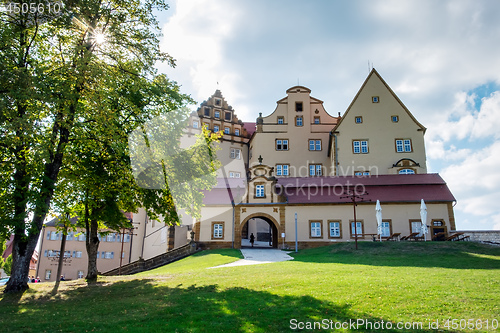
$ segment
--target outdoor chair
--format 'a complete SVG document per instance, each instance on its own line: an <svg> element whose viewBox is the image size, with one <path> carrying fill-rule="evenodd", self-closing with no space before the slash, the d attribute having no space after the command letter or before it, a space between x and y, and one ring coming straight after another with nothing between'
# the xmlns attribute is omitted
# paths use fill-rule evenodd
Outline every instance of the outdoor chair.
<svg viewBox="0 0 500 333"><path fill-rule="evenodd" d="M402 234L400 233L394 233L392 234L384 240L387 241L396 241L398 240L400 235Z"/></svg>

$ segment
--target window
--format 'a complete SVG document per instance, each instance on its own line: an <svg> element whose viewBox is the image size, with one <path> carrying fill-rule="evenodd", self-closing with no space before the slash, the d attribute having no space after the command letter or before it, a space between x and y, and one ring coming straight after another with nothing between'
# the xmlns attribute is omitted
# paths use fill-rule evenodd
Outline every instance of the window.
<svg viewBox="0 0 500 333"><path fill-rule="evenodd" d="M71 251L65 251L64 254L65 259L66 258L70 258L71 256Z"/></svg>
<svg viewBox="0 0 500 333"><path fill-rule="evenodd" d="M277 123L280 124L284 124L284 117L277 117Z"/></svg>
<svg viewBox="0 0 500 333"><path fill-rule="evenodd" d="M329 238L341 238L341 225L340 221L329 221Z"/></svg>
<svg viewBox="0 0 500 333"><path fill-rule="evenodd" d="M235 135L238 136L240 135L240 130L239 129L235 129Z"/></svg>
<svg viewBox="0 0 500 333"><path fill-rule="evenodd" d="M98 250L97 253L96 257L98 260L100 256L100 252Z"/></svg>
<svg viewBox="0 0 500 333"><path fill-rule="evenodd" d="M215 112L214 110L214 117L216 118L220 118L220 111L216 110Z"/></svg>
<svg viewBox="0 0 500 333"><path fill-rule="evenodd" d="M276 150L288 150L288 139L277 139L276 142Z"/></svg>
<svg viewBox="0 0 500 333"><path fill-rule="evenodd" d="M82 256L82 251L76 251L76 256L74 257L78 258L81 258Z"/></svg>
<svg viewBox="0 0 500 333"><path fill-rule="evenodd" d="M309 140L309 150L312 151L317 150L315 151L320 151L321 149L321 140Z"/></svg>
<svg viewBox="0 0 500 333"><path fill-rule="evenodd" d="M356 154L361 154L359 153L365 154L369 152L368 147L368 141L366 140L354 140L353 143L353 153Z"/></svg>
<svg viewBox="0 0 500 333"><path fill-rule="evenodd" d="M363 121L361 116L356 116L355 119L355 123L357 124L361 124Z"/></svg>
<svg viewBox="0 0 500 333"><path fill-rule="evenodd" d="M85 234L81 233L80 235L79 233L78 240L79 241L85 241L86 237L85 238Z"/></svg>
<svg viewBox="0 0 500 333"><path fill-rule="evenodd" d="M126 242L130 242L130 237L131 239L130 234L125 234L124 241Z"/></svg>
<svg viewBox="0 0 500 333"><path fill-rule="evenodd" d="M51 270L46 270L45 273L45 278L46 280L50 280L51 276Z"/></svg>
<svg viewBox="0 0 500 333"><path fill-rule="evenodd" d="M230 128L229 127L225 127L224 129L224 133L226 134L230 134Z"/></svg>
<svg viewBox="0 0 500 333"><path fill-rule="evenodd" d="M396 151L399 152L412 152L412 148L411 139L396 139Z"/></svg>
<svg viewBox="0 0 500 333"><path fill-rule="evenodd" d="M107 242L111 242L115 241L115 235L113 234L108 234L107 237Z"/></svg>
<svg viewBox="0 0 500 333"><path fill-rule="evenodd" d="M221 99L215 98L215 105L217 106L221 106Z"/></svg>
<svg viewBox="0 0 500 333"><path fill-rule="evenodd" d="M310 238L321 238L322 236L322 231L321 233L322 227L322 221L310 221Z"/></svg>
<svg viewBox="0 0 500 333"><path fill-rule="evenodd" d="M356 233L358 236L363 234L363 225L362 221L357 221L355 227L355 224L352 220L351 222L351 237L354 237Z"/></svg>
<svg viewBox="0 0 500 333"><path fill-rule="evenodd" d="M382 221L381 226L381 236L384 237L389 237L391 234L391 221L389 220L384 220L386 221Z"/></svg>
<svg viewBox="0 0 500 333"><path fill-rule="evenodd" d="M289 174L289 165L287 164L277 164L276 167L276 175L279 176L288 176Z"/></svg>
<svg viewBox="0 0 500 333"><path fill-rule="evenodd" d="M105 252L104 258L107 259L113 259L114 255L114 252Z"/></svg>
<svg viewBox="0 0 500 333"><path fill-rule="evenodd" d="M299 112L303 111L303 103L301 102L297 102L295 103L296 109L296 111Z"/></svg>
<svg viewBox="0 0 500 333"><path fill-rule="evenodd" d="M314 119L314 124L320 124L320 117L319 116L315 116Z"/></svg>
<svg viewBox="0 0 500 333"><path fill-rule="evenodd" d="M415 174L415 171L412 169L410 169L406 168L408 169L403 169L399 170L399 172L397 173L402 174Z"/></svg>
<svg viewBox="0 0 500 333"><path fill-rule="evenodd" d="M443 221L437 220L433 221L432 220L432 225L435 226L442 226L444 225Z"/></svg>
<svg viewBox="0 0 500 333"><path fill-rule="evenodd" d="M418 233L418 236L422 236L421 230L422 226L422 222L419 220L410 220L411 232L414 233Z"/></svg>
<svg viewBox="0 0 500 333"><path fill-rule="evenodd" d="M369 176L370 174L370 172L368 171L358 171L354 172L354 175L357 176Z"/></svg>
<svg viewBox="0 0 500 333"><path fill-rule="evenodd" d="M78 278L80 279L84 277L84 272L81 270L79 270L78 273Z"/></svg>
<svg viewBox="0 0 500 333"><path fill-rule="evenodd" d="M372 99L372 103L379 103L379 96L373 96Z"/></svg>
<svg viewBox="0 0 500 333"><path fill-rule="evenodd" d="M320 164L310 164L309 167L309 175L312 176L322 176L322 165Z"/></svg>
<svg viewBox="0 0 500 333"><path fill-rule="evenodd" d="M231 112L225 112L225 119L226 121L230 121L231 119Z"/></svg>
<svg viewBox="0 0 500 333"><path fill-rule="evenodd" d="M215 133L219 132L219 126L218 125L214 125L214 131Z"/></svg>
<svg viewBox="0 0 500 333"><path fill-rule="evenodd" d="M224 237L224 222L212 222L212 239L223 239Z"/></svg>
<svg viewBox="0 0 500 333"><path fill-rule="evenodd" d="M47 240L50 240L51 235L51 231L47 231Z"/></svg>
<svg viewBox="0 0 500 333"><path fill-rule="evenodd" d="M59 236L58 238L58 233L54 231L51 233L51 238L49 239L54 240L58 240Z"/></svg>
<svg viewBox="0 0 500 333"><path fill-rule="evenodd" d="M256 185L256 188L255 197L257 197L261 198L265 196L264 193L264 185Z"/></svg>
<svg viewBox="0 0 500 333"><path fill-rule="evenodd" d="M199 122L197 121L193 121L193 128L199 128Z"/></svg>
<svg viewBox="0 0 500 333"><path fill-rule="evenodd" d="M210 116L210 108L206 107L204 109L204 115L208 117Z"/></svg>
<svg viewBox="0 0 500 333"><path fill-rule="evenodd" d="M399 116L395 115L391 116L391 118L392 122L397 123L399 120Z"/></svg>
<svg viewBox="0 0 500 333"><path fill-rule="evenodd" d="M241 178L241 173L239 172L229 172L229 177L232 178Z"/></svg>
<svg viewBox="0 0 500 333"><path fill-rule="evenodd" d="M236 148L231 148L230 153L230 158L233 159L241 159L241 150Z"/></svg>
<svg viewBox="0 0 500 333"><path fill-rule="evenodd" d="M298 116L294 119L296 119L296 126L303 126L303 118L302 116Z"/></svg>
<svg viewBox="0 0 500 333"><path fill-rule="evenodd" d="M66 240L69 241L73 240L73 232L69 232L66 237Z"/></svg>

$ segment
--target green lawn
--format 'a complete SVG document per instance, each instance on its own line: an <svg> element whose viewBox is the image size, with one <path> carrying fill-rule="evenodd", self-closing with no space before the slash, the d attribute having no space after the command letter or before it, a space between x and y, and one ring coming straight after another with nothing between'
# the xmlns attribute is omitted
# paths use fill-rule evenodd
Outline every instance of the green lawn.
<svg viewBox="0 0 500 333"><path fill-rule="evenodd" d="M238 250L223 250L205 251L158 269L127 277L101 277L97 285L87 285L81 281L63 282L57 296L50 295L53 284L36 284L20 298L12 295L0 295L0 331L5 332L105 331L156 332L313 332L307 328L299 329L299 322L321 322L327 326L344 323L347 332L381 331L374 328L389 323L394 327L383 332L437 332L428 325L438 319L441 331L471 331L460 327L460 319L474 319L474 327L482 320L482 327L474 332L486 331L486 323L500 325L500 248L468 242L430 242L426 243L400 242L361 242L359 251L354 251L352 243L335 244L328 247L298 251L293 261L259 265L208 269L206 268L238 260L241 256ZM423 328L397 330L398 323L423 322ZM358 319L369 323L354 329L353 325ZM449 318L449 329L443 326Z"/></svg>

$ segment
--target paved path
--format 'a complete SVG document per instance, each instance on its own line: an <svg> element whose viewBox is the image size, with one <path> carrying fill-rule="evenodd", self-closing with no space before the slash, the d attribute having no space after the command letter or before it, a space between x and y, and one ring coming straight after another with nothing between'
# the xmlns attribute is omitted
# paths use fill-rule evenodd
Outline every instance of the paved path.
<svg viewBox="0 0 500 333"><path fill-rule="evenodd" d="M277 249L241 249L244 258L231 263L213 267L210 268L228 267L248 265L252 265L268 263L284 261L293 260L293 257L289 256L287 252Z"/></svg>

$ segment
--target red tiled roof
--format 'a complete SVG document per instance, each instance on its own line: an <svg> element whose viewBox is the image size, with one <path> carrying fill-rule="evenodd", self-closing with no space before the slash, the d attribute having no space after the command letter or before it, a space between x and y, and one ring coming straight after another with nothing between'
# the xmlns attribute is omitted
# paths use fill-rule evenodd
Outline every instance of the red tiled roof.
<svg viewBox="0 0 500 333"><path fill-rule="evenodd" d="M300 177L278 178L277 185L280 194L283 186L289 204L307 203L328 203L337 204L350 202L348 198L342 198L344 188L356 189L359 193L364 189L368 194L362 197L375 203L377 199L382 203L409 202L420 203L421 198L426 202L452 202L456 200L439 174L418 174L416 175L387 175L358 177L354 176L336 177ZM204 205L230 205L231 202L224 179L218 179L218 184L210 191L204 191L205 196ZM246 188L246 179L228 179L229 186L235 199L244 195Z"/></svg>
<svg viewBox="0 0 500 333"><path fill-rule="evenodd" d="M206 205L231 205L231 200L227 188L225 180L222 178L218 178L217 181L218 181L217 185L213 187L211 191L203 191L205 196L203 202ZM245 194L246 190L246 178L231 178L227 179L229 187L232 192L233 198L241 197Z"/></svg>
<svg viewBox="0 0 500 333"><path fill-rule="evenodd" d="M388 175L356 177L357 176L335 177L293 178L280 178L277 184L282 186L289 203L345 203L349 202L349 198L342 198L344 189L348 188L353 189L360 193L364 190L368 193L363 198L374 202L379 199L381 203L398 202L418 202L422 199L427 202L452 202L456 200L444 181L438 174L418 174L416 175Z"/></svg>
<svg viewBox="0 0 500 333"><path fill-rule="evenodd" d="M255 122L245 122L244 121L243 126L246 130L249 136L250 138L256 130L256 126Z"/></svg>

